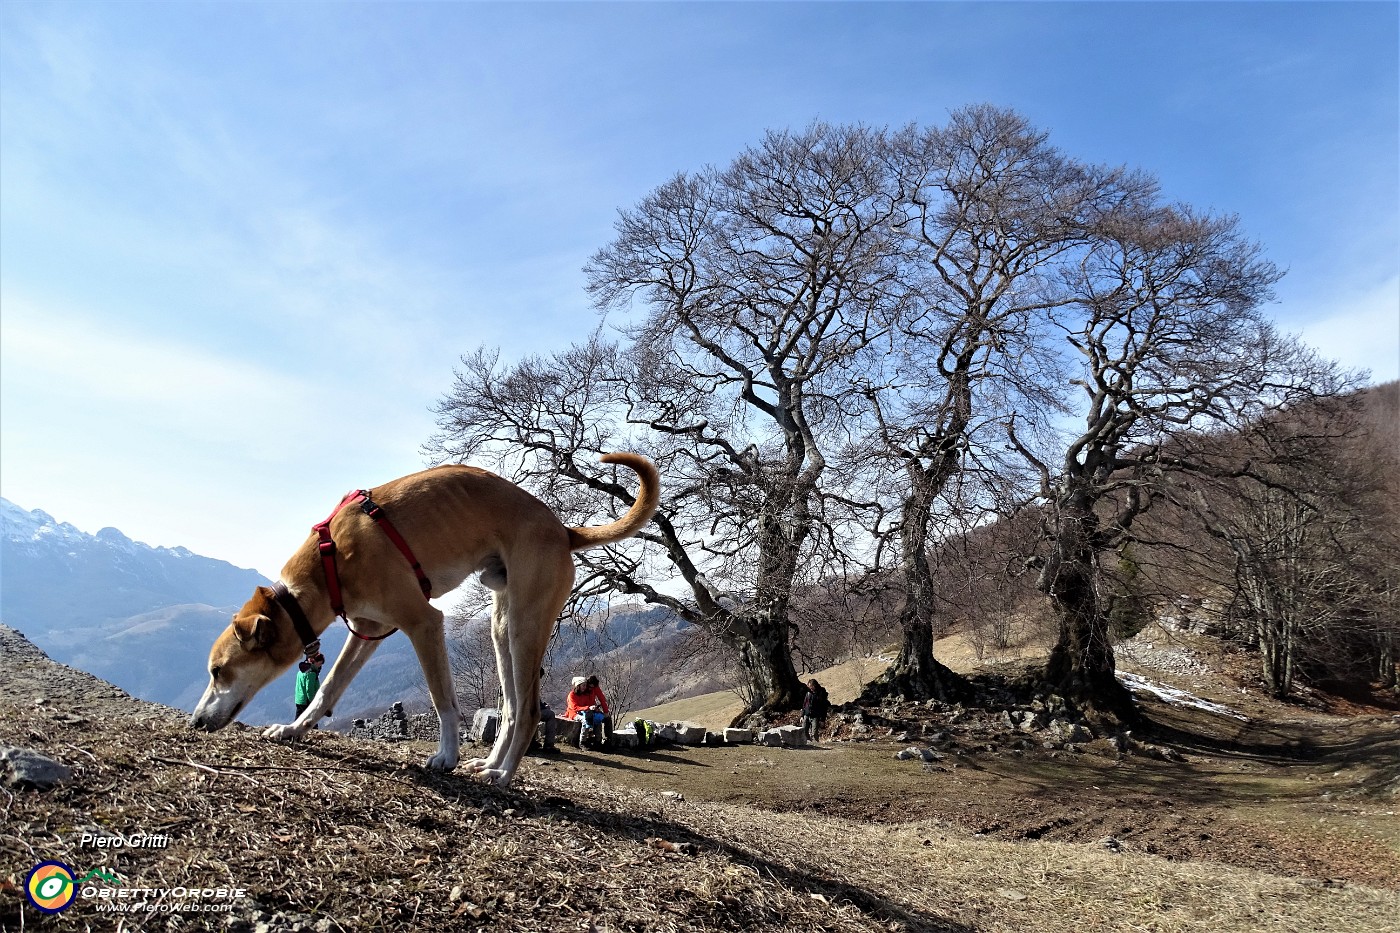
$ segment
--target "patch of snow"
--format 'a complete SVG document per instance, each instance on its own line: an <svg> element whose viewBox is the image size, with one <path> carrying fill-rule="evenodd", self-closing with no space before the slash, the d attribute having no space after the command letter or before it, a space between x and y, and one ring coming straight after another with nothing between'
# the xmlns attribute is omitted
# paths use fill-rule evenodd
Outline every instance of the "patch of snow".
<svg viewBox="0 0 1400 933"><path fill-rule="evenodd" d="M1165 702L1173 705L1194 707L1210 712L1229 716L1244 721L1248 721L1248 717L1223 705L1198 697L1184 690L1153 682L1135 674L1120 671L1117 676L1119 681L1131 691L1150 693Z"/></svg>

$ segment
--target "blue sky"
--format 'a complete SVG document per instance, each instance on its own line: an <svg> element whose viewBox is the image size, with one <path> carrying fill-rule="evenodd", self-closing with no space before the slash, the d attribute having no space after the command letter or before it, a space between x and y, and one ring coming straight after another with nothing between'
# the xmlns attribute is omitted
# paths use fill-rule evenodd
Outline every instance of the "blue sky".
<svg viewBox="0 0 1400 933"><path fill-rule="evenodd" d="M1399 6L1395 3L695 3L6 3L0 17L0 495L91 531L110 524L149 544L179 545L272 575L346 489L373 485L423 467L419 447L434 428L429 406L450 387L457 357L484 342L512 357L560 348L596 327L580 269L609 240L615 215L676 172L727 161L769 128L804 126L813 119L886 125L941 122L952 108L983 101L1018 109L1072 156L1153 171L1169 197L1238 216L1287 274L1270 313L1324 351L1385 381L1400 373Z"/></svg>

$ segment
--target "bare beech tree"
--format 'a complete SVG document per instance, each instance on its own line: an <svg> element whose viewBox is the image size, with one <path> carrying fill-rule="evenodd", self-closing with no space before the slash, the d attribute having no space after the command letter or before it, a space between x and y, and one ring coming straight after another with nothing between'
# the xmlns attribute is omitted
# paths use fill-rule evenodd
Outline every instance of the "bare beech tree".
<svg viewBox="0 0 1400 933"><path fill-rule="evenodd" d="M869 406L875 455L904 474L895 483L900 499L890 531L906 597L899 618L904 637L899 657L880 679L866 688L866 700L888 695L949 698L963 691L962 680L933 657L933 614L938 601L929 561L932 509L952 478L978 461L1003 474L1005 466L990 462L985 437L998 450L1001 432L988 430L1008 418L1012 410L1035 411L1052 404L1053 382L1040 332L1046 312L1070 300L1054 274L1061 264L1072 261L1089 240L1098 218L1131 195L1141 182L1121 171L1087 166L1063 156L1016 112L983 105L955 111L944 128L907 128L893 139L889 156L904 196L905 273L912 287L888 354L870 364L871 376L863 392Z"/></svg>
<svg viewBox="0 0 1400 933"><path fill-rule="evenodd" d="M881 135L863 128L815 124L801 134L771 133L723 171L711 169L673 179L620 216L617 238L588 263L589 288L601 307L639 306L640 316L627 327L635 362L626 386L627 419L667 439L672 481L694 490L690 511L667 547L699 604L726 607L702 620L736 651L767 711L797 708L804 694L790 657L791 601L795 586L839 557L838 530L825 509L834 492L823 484L829 445L841 432L842 367L883 328L901 298L891 226L898 218L899 203L880 162Z"/></svg>
<svg viewBox="0 0 1400 933"><path fill-rule="evenodd" d="M640 450L656 459L666 480L661 508L641 539L657 547L644 553L629 545L581 554L580 595L626 592L666 606L710 630L736 654L758 706L771 712L796 708L804 695L790 656L793 588L841 560L842 531L830 505L840 495L824 485L828 445L841 438L841 368L885 326L901 296L892 226L900 206L878 159L881 135L861 128L816 124L800 134L771 133L727 167L676 177L621 214L615 240L588 263L589 289L601 308L635 308L624 350L596 339L548 360L531 359L500 373L490 353L468 357L453 394L438 407L442 431L429 448L442 458L493 455L571 516L590 507L579 492L604 493L624 508L630 493L586 459L608 445ZM656 583L678 577L685 592ZM658 574L658 552L670 571Z"/></svg>
<svg viewBox="0 0 1400 933"><path fill-rule="evenodd" d="M456 695L467 710L499 706L501 697L494 648L491 637L489 621L456 613L449 623L449 667L451 671Z"/></svg>
<svg viewBox="0 0 1400 933"><path fill-rule="evenodd" d="M1154 190L1144 189L1137 201L1104 218L1096 231L1100 241L1064 279L1076 302L1054 314L1079 368L1073 384L1081 390L1083 430L1070 435L1054 459L1035 456L1011 425L1007 436L1040 472L1047 551L1038 579L1056 612L1060 632L1047 667L1047 678L1065 693L1098 712L1129 720L1134 715L1129 694L1116 680L1105 585L1109 572L1104 563L1134 539L1134 523L1153 503L1165 476L1202 468L1183 444L1194 434L1242 428L1267 411L1332 391L1312 354L1294 340L1278 335L1258 310L1280 274L1238 230L1236 219L1201 215L1186 207L1160 205Z"/></svg>

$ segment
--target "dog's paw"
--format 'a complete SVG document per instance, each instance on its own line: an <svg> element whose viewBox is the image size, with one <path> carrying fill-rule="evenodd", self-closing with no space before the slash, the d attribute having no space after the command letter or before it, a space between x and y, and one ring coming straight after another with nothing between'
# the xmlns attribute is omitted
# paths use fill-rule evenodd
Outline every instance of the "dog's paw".
<svg viewBox="0 0 1400 933"><path fill-rule="evenodd" d="M458 755L454 752L447 752L441 751L428 759L425 766L430 770L445 771L451 771L458 765Z"/></svg>
<svg viewBox="0 0 1400 933"><path fill-rule="evenodd" d="M298 729L294 724L282 724L268 727L262 733L264 738L282 741L297 741L304 735L304 730Z"/></svg>
<svg viewBox="0 0 1400 933"><path fill-rule="evenodd" d="M488 767L488 763L486 759L480 758L475 758L467 761L463 766L464 769L473 773L482 771Z"/></svg>
<svg viewBox="0 0 1400 933"><path fill-rule="evenodd" d="M512 778L512 772L502 768L489 768L477 772L473 775L474 779L484 783L504 787L508 786Z"/></svg>

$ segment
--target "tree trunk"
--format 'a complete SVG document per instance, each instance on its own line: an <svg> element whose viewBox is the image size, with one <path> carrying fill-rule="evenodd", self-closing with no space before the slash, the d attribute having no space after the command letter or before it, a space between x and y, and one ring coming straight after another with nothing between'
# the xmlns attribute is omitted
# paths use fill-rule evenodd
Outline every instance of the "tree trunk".
<svg viewBox="0 0 1400 933"><path fill-rule="evenodd" d="M1377 675L1382 688L1400 692L1400 677L1398 673L1400 666L1397 662L1400 657L1400 646L1392 634L1388 632L1383 632L1378 636L1377 645Z"/></svg>
<svg viewBox="0 0 1400 933"><path fill-rule="evenodd" d="M792 509L791 496L771 495L759 519L759 565L752 611L738 613L727 639L738 652L739 661L748 681L748 705L738 720L757 712L776 714L801 708L805 691L792 662L790 646L790 605L801 545L809 528L804 509Z"/></svg>
<svg viewBox="0 0 1400 933"><path fill-rule="evenodd" d="M770 618L757 617L746 620L746 637L736 643L741 667L749 682L749 705L737 719L742 719L756 712L775 714L801 708L805 692L792 661L786 620L778 621Z"/></svg>
<svg viewBox="0 0 1400 933"><path fill-rule="evenodd" d="M935 659L933 653L934 631L934 586L927 550L927 533L932 498L915 494L906 500L900 528L902 552L901 567L905 588L905 598L900 614L902 634L901 650L894 663L878 678L865 686L860 697L861 702L876 702L885 698L956 700L965 698L969 693L966 680Z"/></svg>
<svg viewBox="0 0 1400 933"><path fill-rule="evenodd" d="M1050 598L1059 626L1058 638L1046 665L1046 679L1064 696L1084 708L1126 721L1136 718L1130 692L1116 679L1114 654L1110 637L1110 622L1096 583L1096 556L1092 543L1097 521L1090 506L1065 504L1060 509L1053 554L1040 574L1039 587Z"/></svg>

